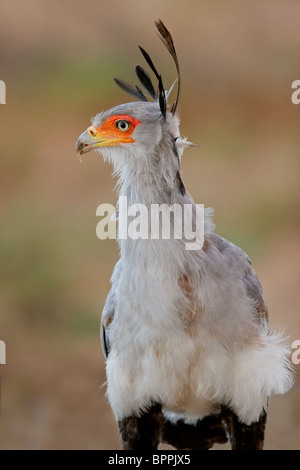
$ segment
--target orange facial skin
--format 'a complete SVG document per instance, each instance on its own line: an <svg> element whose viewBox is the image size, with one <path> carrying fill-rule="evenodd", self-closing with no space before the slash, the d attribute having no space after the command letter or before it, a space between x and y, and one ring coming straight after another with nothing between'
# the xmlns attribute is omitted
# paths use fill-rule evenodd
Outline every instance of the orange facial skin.
<svg viewBox="0 0 300 470"><path fill-rule="evenodd" d="M102 125L101 127L90 126L87 131L91 138L95 141L103 141L104 146L114 146L119 145L123 143L131 143L135 140L131 137L133 130L142 122L128 115L113 115L108 118ZM124 129L120 128L123 124Z"/></svg>

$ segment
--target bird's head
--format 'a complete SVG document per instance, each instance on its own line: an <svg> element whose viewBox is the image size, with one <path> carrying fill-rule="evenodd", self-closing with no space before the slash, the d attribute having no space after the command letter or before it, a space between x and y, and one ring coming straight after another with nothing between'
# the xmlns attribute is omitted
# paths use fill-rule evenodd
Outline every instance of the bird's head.
<svg viewBox="0 0 300 470"><path fill-rule="evenodd" d="M97 114L92 120L92 125L83 132L77 141L76 150L80 156L94 149L99 150L105 158L114 161L123 154L141 159L143 155L148 154L158 145L161 140L165 124L160 109L159 104L155 102L131 102L114 107L107 111Z"/></svg>
<svg viewBox="0 0 300 470"><path fill-rule="evenodd" d="M178 61L173 41L169 32L160 20L156 24L160 37L174 60L178 75L176 100L169 110L167 103L168 97L173 87L167 92L164 88L161 75L159 74L147 52L140 46L140 50L157 80L157 87L155 88L148 73L139 65L135 65L135 72L145 92L137 85L133 87L121 79L115 78L116 83L125 91L139 100L134 102L120 105L98 114L92 120L92 125L83 132L76 143L76 152L80 156L92 150L97 150L107 159L112 162L117 172L122 171L127 162L131 162L139 169L153 160L158 161L158 155L163 153L168 147L175 156L174 171L177 172L180 158L184 147L192 144L180 138L179 127L179 121L175 114L178 103L180 91L180 77ZM161 171L165 174L165 168Z"/></svg>

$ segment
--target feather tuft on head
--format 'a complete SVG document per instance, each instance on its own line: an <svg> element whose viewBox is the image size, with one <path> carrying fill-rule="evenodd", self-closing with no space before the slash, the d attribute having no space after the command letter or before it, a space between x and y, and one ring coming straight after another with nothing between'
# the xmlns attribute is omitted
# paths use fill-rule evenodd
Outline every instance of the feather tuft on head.
<svg viewBox="0 0 300 470"><path fill-rule="evenodd" d="M166 118L167 101L167 97L170 93L171 90L166 94L163 84L161 75L159 74L148 53L140 46L138 46L144 58L158 81L158 84L156 92L149 75L138 63L135 67L135 71L140 83L153 100L159 102L161 112L163 117ZM175 63L178 75L177 97L171 108L171 113L174 115L176 111L179 99L180 91L180 72L178 60L172 37L170 33L160 19L155 24L159 33L159 36L165 46L172 57ZM122 79L116 78L114 79L116 84L124 91L142 101L147 101L149 100L137 84L134 88ZM174 85L170 88L172 89Z"/></svg>

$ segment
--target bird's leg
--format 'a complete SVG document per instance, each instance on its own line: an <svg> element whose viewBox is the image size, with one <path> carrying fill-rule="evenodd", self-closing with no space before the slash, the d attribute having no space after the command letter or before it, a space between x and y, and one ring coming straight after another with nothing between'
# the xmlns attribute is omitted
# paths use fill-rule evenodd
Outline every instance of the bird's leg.
<svg viewBox="0 0 300 470"><path fill-rule="evenodd" d="M261 415L258 421L251 424L252 425L247 425L239 421L237 415L227 408L224 408L223 412L223 416L224 422L228 432L232 450L262 450L264 443L264 434L267 414L264 411Z"/></svg>
<svg viewBox="0 0 300 470"><path fill-rule="evenodd" d="M149 409L138 417L132 416L125 418L118 422L121 439L124 450L156 450L160 442L160 435L163 422L163 417L160 405L154 405Z"/></svg>
<svg viewBox="0 0 300 470"><path fill-rule="evenodd" d="M167 443L178 449L208 450L216 443L227 443L227 438L223 423L219 415L212 415L199 420L194 424L187 424L182 420L180 420L175 423L166 420L164 424L162 435L163 442Z"/></svg>

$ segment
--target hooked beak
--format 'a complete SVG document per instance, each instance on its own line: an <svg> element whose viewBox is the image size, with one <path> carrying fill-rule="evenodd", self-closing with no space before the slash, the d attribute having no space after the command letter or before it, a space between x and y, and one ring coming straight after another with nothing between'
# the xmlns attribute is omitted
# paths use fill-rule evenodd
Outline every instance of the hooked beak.
<svg viewBox="0 0 300 470"><path fill-rule="evenodd" d="M80 136L77 141L75 150L77 155L80 156L92 150L96 149L100 147L115 145L115 139L108 135L102 133L100 134L99 130L94 127L95 126L91 126L83 132Z"/></svg>

